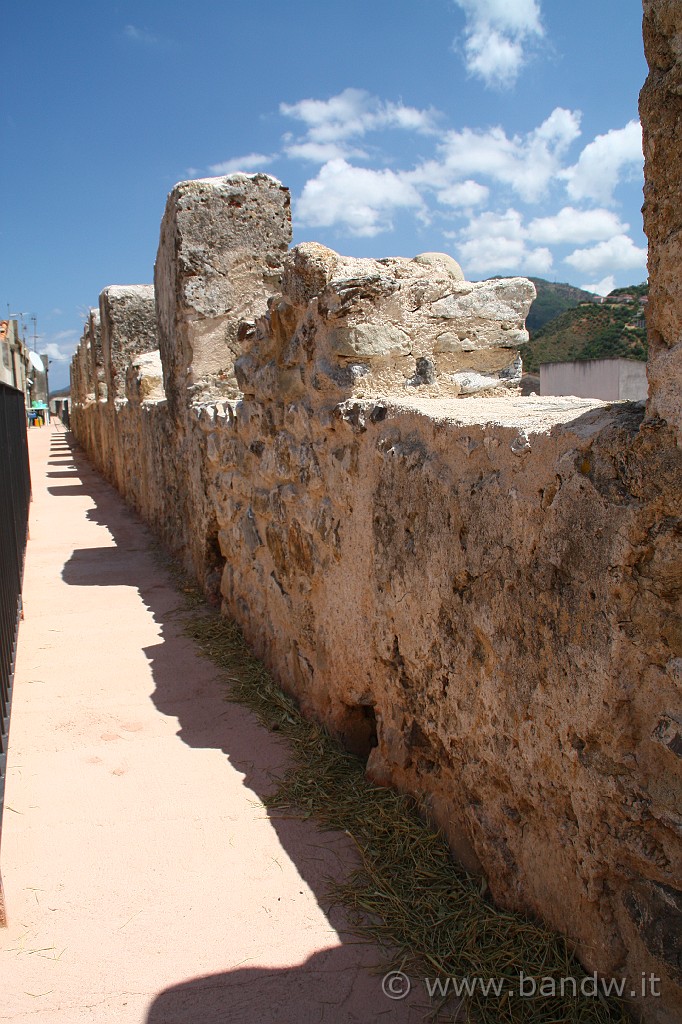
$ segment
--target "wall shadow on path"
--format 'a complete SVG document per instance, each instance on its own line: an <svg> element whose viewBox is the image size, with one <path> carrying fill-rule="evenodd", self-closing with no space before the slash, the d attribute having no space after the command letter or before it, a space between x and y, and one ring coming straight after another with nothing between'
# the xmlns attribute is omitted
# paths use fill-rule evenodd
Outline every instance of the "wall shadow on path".
<svg viewBox="0 0 682 1024"><path fill-rule="evenodd" d="M55 496L90 496L92 503L86 518L110 532L113 544L73 550L61 573L65 583L75 586L130 586L136 589L161 632L160 642L144 649L151 666L155 688L152 699L160 713L179 718L178 738L192 748L213 748L222 751L243 778L243 784L261 800L276 788L272 778L288 763L285 741L258 724L249 710L225 701L225 684L204 670L196 680L197 646L182 632L186 610L172 579L154 555L155 539L152 533L95 470L69 434L60 436L54 452L67 450L75 468L70 482L47 488ZM413 1024L424 1019L426 996L415 987L407 1000L391 1001L381 992L381 973L371 972L381 964L380 951L353 938L342 909L330 907L326 892L330 878L343 879L357 864L357 853L345 834L319 831L312 822L285 818L269 814L271 827L332 926L340 935L341 945L318 952L301 965L285 969L248 967L188 980L159 993L148 1011L147 1024L310 1024L366 1024L388 1018L401 1024Z"/></svg>

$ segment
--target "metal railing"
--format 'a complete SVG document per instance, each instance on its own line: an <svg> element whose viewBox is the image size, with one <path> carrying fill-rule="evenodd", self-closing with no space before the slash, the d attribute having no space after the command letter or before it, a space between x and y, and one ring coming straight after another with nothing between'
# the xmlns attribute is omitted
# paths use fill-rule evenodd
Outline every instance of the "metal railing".
<svg viewBox="0 0 682 1024"><path fill-rule="evenodd" d="M24 561L28 532L28 520L31 489L27 437L27 420L23 393L0 381L0 843L2 834L2 821L10 714L18 625L22 608L22 588ZM3 916L2 885L0 878L0 924Z"/></svg>

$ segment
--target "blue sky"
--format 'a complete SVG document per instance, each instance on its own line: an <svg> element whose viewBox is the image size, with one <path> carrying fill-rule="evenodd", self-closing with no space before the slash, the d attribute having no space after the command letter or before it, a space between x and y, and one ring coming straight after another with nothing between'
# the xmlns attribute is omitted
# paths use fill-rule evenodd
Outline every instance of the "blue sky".
<svg viewBox="0 0 682 1024"><path fill-rule="evenodd" d="M51 354L51 387L68 382L68 361L81 335L84 315L107 284L150 283L166 195L178 180L239 170L271 172L293 191L294 243L314 239L351 256L413 255L423 251L448 251L461 263L468 279L527 273L603 291L646 279L646 241L641 231L642 161L636 98L646 75L641 38L641 4L633 0L433 0L288 0L231 3L70 0L67 4L10 0L3 17L5 65L0 100L4 154L0 169L0 302L2 311L36 317L39 350Z"/></svg>

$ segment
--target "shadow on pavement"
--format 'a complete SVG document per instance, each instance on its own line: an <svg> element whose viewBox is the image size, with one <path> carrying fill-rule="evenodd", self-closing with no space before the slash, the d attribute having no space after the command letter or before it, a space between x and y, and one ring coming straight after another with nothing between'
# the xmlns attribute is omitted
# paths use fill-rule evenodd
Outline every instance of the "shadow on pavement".
<svg viewBox="0 0 682 1024"><path fill-rule="evenodd" d="M391 1000L382 993L380 964L381 950L354 940L342 910L330 907L326 892L330 878L343 879L357 864L357 854L346 835L319 831L312 822L268 815L279 840L339 937L330 934L330 941L343 943L319 952L300 965L288 969L241 966L225 972L182 981L160 993L149 1008L146 1024L327 1024L366 1024L384 1019L409 1024L424 1020L427 996L415 988L406 1000ZM108 529L114 542L111 546L74 550L62 571L64 581L75 586L134 586L161 630L160 642L144 649L152 668L155 689L152 700L162 714L179 718L179 738L191 747L220 749L243 776L243 784L261 799L274 790L273 777L286 765L287 753L283 740L259 725L248 710L225 701L224 686L217 677L212 683L193 681L192 668L198 653L192 641L183 634L183 605L168 572L160 567L153 554L154 537L108 483L93 469L69 435L59 435L60 449L67 447L81 484L49 487L50 492L59 495L88 495L93 503L87 518ZM227 883L239 888L240 880L232 877Z"/></svg>

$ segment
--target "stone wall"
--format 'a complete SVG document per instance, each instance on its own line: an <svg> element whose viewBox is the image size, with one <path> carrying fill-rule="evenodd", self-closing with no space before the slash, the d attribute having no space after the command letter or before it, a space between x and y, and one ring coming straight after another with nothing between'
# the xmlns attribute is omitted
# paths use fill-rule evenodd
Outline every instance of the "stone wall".
<svg viewBox="0 0 682 1024"><path fill-rule="evenodd" d="M647 316L649 349L648 372L650 388L648 411L650 416L665 419L677 431L678 441L682 435L682 255L682 204L680 200L680 183L682 179L682 8L678 0L644 0L643 36L649 74L640 97L640 105L645 159L644 228L649 240L649 301Z"/></svg>
<svg viewBox="0 0 682 1024"><path fill-rule="evenodd" d="M105 377L101 333L101 325L99 309L91 309L89 312L84 333L89 343L91 363L90 372L90 378L92 382L94 399L107 398L107 387Z"/></svg>
<svg viewBox="0 0 682 1024"><path fill-rule="evenodd" d="M468 870L484 874L497 901L532 912L571 937L586 966L608 974L651 972L663 978L663 997L643 1007L647 1020L673 1024L682 1007L681 924L682 635L679 483L682 465L668 384L664 404L652 375L653 416L640 405L519 397L517 354L533 286L522 279L468 284L450 257L429 253L411 260L353 260L311 243L284 253L289 238L288 197L278 182L261 174L177 185L164 216L155 276L159 350L138 355L123 324L111 331L103 366L126 350L126 400L95 400L91 353L82 342L73 364L73 430L90 455L232 616L287 690L365 760L372 779L419 795Z"/></svg>

